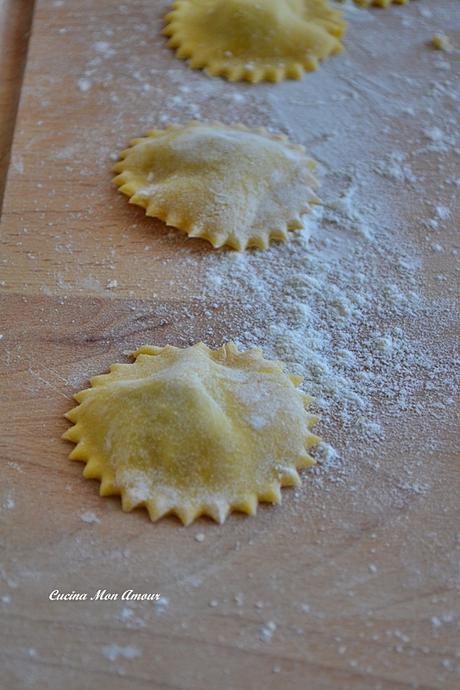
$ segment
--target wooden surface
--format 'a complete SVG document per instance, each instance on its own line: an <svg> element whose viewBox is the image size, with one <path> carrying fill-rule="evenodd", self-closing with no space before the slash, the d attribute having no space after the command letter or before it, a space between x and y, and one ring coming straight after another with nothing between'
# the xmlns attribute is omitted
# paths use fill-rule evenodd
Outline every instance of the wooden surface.
<svg viewBox="0 0 460 690"><path fill-rule="evenodd" d="M11 140L13 135L15 119L27 49L30 28L33 10L33 0L0 0L0 211L9 159Z"/></svg>
<svg viewBox="0 0 460 690"><path fill-rule="evenodd" d="M69 446L60 439L73 393L88 384L86 380L143 343L184 345L202 338L213 346L237 336L241 326L238 306L223 297L216 310L200 293L200 259L208 250L205 244L177 237L132 207L110 185L111 156L132 137L161 122L162 109L174 110L178 79L187 68L176 60L157 36L166 3L138 0L123 4L109 0L38 0L2 217L2 386L0 442L2 453L0 592L1 690L46 689L261 690L265 688L298 690L453 690L459 687L459 470L453 413L447 410L442 419L421 419L409 412L388 422L388 440L377 449L379 462L369 461L366 443L347 454L351 475L330 469L297 495L287 491L281 507L263 507L253 520L236 514L222 528L204 519L185 530L172 518L151 525L143 511L123 515L117 499L100 499L96 482L83 481L80 464L67 462ZM235 99L232 114L248 123L267 124L267 108L246 85L233 86L190 72L192 90L199 87L201 115L225 117L227 93L244 93L244 108ZM128 614L120 601L50 602L50 590L90 592L102 589L120 593L129 588L162 594L164 605L136 604ZM456 335L445 317L438 322L423 325L428 342L451 343ZM453 271L453 255L429 256L426 291L440 291L432 276L440 270ZM320 73L289 87L294 95L331 73L337 63L328 63ZM403 12L416 19L419 2L378 15L390 23ZM430 490L409 491L400 480L409 467L417 486L430 485ZM140 89L136 70L149 66L150 89ZM426 3L435 13L440 6L454 15L455 2ZM326 435L339 446L344 443L331 427ZM454 243L454 218L443 244ZM96 513L98 523L83 522L81 514ZM413 230L423 256L422 230ZM349 54L360 32L350 32ZM263 85L258 92L270 96L272 87ZM124 650L114 661L117 645ZM397 69L399 53L390 69Z"/></svg>

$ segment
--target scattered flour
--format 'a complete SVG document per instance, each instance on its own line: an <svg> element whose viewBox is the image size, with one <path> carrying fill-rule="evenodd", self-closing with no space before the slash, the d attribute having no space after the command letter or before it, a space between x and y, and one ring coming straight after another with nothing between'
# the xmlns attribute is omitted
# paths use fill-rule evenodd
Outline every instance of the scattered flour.
<svg viewBox="0 0 460 690"><path fill-rule="evenodd" d="M80 519L84 522L89 524L96 523L100 523L100 519L99 518L94 512L87 511L80 514Z"/></svg>
<svg viewBox="0 0 460 690"><path fill-rule="evenodd" d="M140 617L135 615L135 611L129 607L123 607L120 611L116 616L116 619L124 623L126 627L133 629L137 629L146 627L146 622Z"/></svg>
<svg viewBox="0 0 460 690"><path fill-rule="evenodd" d="M156 600L153 605L154 605L154 610L157 615L161 615L165 613L168 610L170 602L169 603L169 598L165 596L161 596L160 599Z"/></svg>
<svg viewBox="0 0 460 690"><path fill-rule="evenodd" d="M80 78L77 82L78 89L82 92L88 92L91 88L92 84L91 80L90 80L86 78Z"/></svg>
<svg viewBox="0 0 460 690"><path fill-rule="evenodd" d="M417 285L418 262L400 246L394 243L390 233L386 236L367 218L369 229L366 239L355 234L357 219L363 213L357 204L350 212L343 203L338 210L326 204L306 218L306 229L291 236L289 243L272 248L270 255L258 252L209 254L202 259L203 300L219 303L222 289L238 308L241 324L236 340L240 346L262 345L266 355L283 360L291 371L304 376L304 389L314 396L317 406L326 420L332 416L349 432L355 430L372 438L383 434L377 415L412 409L421 414L431 401L426 398L419 409L415 404L428 381L443 381L442 394L446 396L455 384L449 374L448 362L435 359L413 328L428 306ZM255 301L259 302L262 325L252 311L250 304ZM334 457L333 452L323 445L319 450L330 462ZM369 247L369 236L379 236Z"/></svg>
<svg viewBox="0 0 460 690"><path fill-rule="evenodd" d="M7 492L2 501L2 505L3 509L8 510L13 510L16 506L16 502L14 497L12 493L11 492Z"/></svg>
<svg viewBox="0 0 460 690"><path fill-rule="evenodd" d="M129 660L133 660L142 656L141 651L136 647L132 645L121 646L116 644L112 644L103 647L102 650L103 656L110 661L116 661L119 657Z"/></svg>
<svg viewBox="0 0 460 690"><path fill-rule="evenodd" d="M272 621L269 621L260 628L259 633L259 639L263 642L270 642L272 639L277 627L276 623Z"/></svg>

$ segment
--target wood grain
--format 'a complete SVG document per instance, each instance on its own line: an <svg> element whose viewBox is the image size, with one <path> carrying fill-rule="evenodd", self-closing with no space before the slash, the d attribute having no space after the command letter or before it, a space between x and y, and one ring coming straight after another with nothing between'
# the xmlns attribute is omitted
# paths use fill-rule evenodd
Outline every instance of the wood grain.
<svg viewBox="0 0 460 690"><path fill-rule="evenodd" d="M459 632L458 577L460 468L456 451L456 418L447 410L442 418L422 419L411 411L388 420L385 440L370 457L366 443L350 448L335 428L321 431L347 453L348 468L310 474L299 491L285 491L282 507L261 507L255 519L234 515L222 528L203 518L188 530L169 517L152 526L143 510L123 515L117 498L100 499L96 482L84 481L80 464L66 461L70 446L59 438L68 425L62 415L72 406L72 394L115 361L128 361L125 354L144 343L185 345L200 339L217 346L247 328L247 310L223 294L217 304L202 293L202 273L209 250L204 242L187 240L129 205L110 185L111 154L160 120L163 109L180 118L192 99L209 118L242 118L246 124L270 124L271 87L234 86L190 72L188 97L180 88L186 65L177 62L158 35L167 2L142 0L120 3L109 0L38 0L4 204L2 224L2 266L0 444L2 455L0 593L0 688L7 690L101 690L216 690L411 690L456 690L459 686ZM51 589L94 593L104 588L112 592L160 592L169 605L133 604L117 601L49 602ZM443 287L434 278L441 271L454 278L455 254L428 252L422 225L410 229L424 263L427 295L439 296ZM437 322L423 323L425 342L453 351L456 335L447 303ZM363 78L373 79L381 64L359 51L359 24L350 34L345 60L363 70ZM323 71L292 86L291 98L313 100L318 79L330 79L336 68L332 60ZM418 3L376 14L389 35L398 35L402 13L417 21ZM420 43L406 58L407 45L398 44L389 71L406 59L416 64L425 45ZM415 131L421 123L406 117L395 125L395 133ZM455 246L455 217L443 237L446 248ZM429 4L433 12L455 8L452 0ZM131 645L140 657L110 656ZM415 214L412 197L404 211L409 219ZM92 512L100 522L87 523L80 516ZM151 89L141 87L147 72ZM244 104L230 96L244 94Z"/></svg>

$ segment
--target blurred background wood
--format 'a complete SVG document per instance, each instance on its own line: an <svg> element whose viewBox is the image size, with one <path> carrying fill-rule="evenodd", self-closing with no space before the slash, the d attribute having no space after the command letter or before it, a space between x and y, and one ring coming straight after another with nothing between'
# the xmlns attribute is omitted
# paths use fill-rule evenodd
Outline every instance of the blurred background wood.
<svg viewBox="0 0 460 690"><path fill-rule="evenodd" d="M10 154L10 149L14 128L26 56L33 11L34 0L0 0L0 213Z"/></svg>

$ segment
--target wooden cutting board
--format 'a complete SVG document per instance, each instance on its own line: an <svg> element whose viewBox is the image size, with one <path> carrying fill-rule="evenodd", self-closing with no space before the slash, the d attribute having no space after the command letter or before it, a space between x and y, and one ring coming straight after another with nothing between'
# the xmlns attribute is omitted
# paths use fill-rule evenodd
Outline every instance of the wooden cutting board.
<svg viewBox="0 0 460 690"><path fill-rule="evenodd" d="M193 689L436 690L460 687L458 576L460 470L455 449L455 418L450 410L442 419L394 418L388 441L380 447L380 471L365 462L366 448L347 453L353 477L330 470L297 498L287 490L282 507L261 507L256 518L233 515L223 527L203 519L185 529L172 517L151 525L143 510L123 515L117 499L100 499L97 483L82 480L80 464L67 462L69 447L61 438L73 396L89 379L143 343L186 345L200 339L214 346L239 335L238 306L223 297L216 311L201 293L200 258L210 250L204 242L187 240L127 204L110 184L113 155L132 138L169 117L242 119L247 125L274 123L267 114L274 86L231 85L190 71L170 53L159 33L168 2L149 0L37 0L2 216L1 410L2 432L0 599L1 689ZM360 51L360 18L349 31L345 62L370 82L383 54L392 66L417 60L431 35L414 34L408 44L398 39L389 53L383 41L373 56ZM431 12L436 30L438 18L459 10L454 0L440 0L375 12L385 37L398 36L405 17L417 26L422 6ZM161 593L161 603L113 601L49 601L51 590ZM421 257L427 255L426 290L440 295L434 276L441 270L454 277L455 255L431 256L421 228L414 230ZM434 467L429 491L397 490L401 470L409 462L423 474L426 461ZM292 87L291 97L308 100L310 85L325 79L333 95L339 86L331 61ZM426 334L431 343L456 338L451 326L429 323ZM454 246L454 217L442 241L446 248ZM440 74L427 72L427 84ZM178 259L184 269L178 280Z"/></svg>
<svg viewBox="0 0 460 690"><path fill-rule="evenodd" d="M9 0L1 0L0 5L0 154L0 208L9 161L9 156L22 80L32 16L33 10L33 0L17 0L13 2Z"/></svg>

